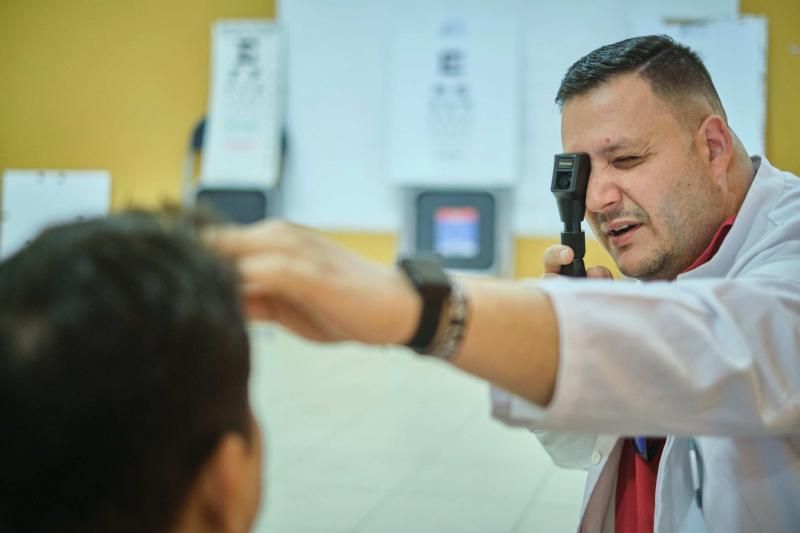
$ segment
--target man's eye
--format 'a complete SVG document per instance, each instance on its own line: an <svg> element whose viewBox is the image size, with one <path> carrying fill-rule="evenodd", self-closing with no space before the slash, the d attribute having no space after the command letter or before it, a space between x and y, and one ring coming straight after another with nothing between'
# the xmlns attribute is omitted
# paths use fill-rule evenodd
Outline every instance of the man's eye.
<svg viewBox="0 0 800 533"><path fill-rule="evenodd" d="M613 165L618 168L625 169L631 168L637 165L641 162L641 157L637 156L625 156L614 159L612 162Z"/></svg>

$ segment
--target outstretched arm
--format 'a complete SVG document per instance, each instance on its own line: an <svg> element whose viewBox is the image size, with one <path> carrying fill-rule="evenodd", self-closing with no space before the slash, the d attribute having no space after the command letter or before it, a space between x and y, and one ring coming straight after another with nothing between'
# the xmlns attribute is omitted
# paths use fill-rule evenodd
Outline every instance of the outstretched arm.
<svg viewBox="0 0 800 533"><path fill-rule="evenodd" d="M417 325L421 311L420 298L399 269L367 261L335 245L312 230L280 221L270 221L247 227L219 229L208 234L208 241L217 250L235 260L243 277L245 306L249 318L277 322L303 337L324 342L351 340L371 344L403 344L410 339ZM558 335L556 319L547 294L533 286L507 281L465 278L461 281L469 296L471 315L462 346L452 361L455 366L540 405L546 405L552 397L558 366Z"/></svg>

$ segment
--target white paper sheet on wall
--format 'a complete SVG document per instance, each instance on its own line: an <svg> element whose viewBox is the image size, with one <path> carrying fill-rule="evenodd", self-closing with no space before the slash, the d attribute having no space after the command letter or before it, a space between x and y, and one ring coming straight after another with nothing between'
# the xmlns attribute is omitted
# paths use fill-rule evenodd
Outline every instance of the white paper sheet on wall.
<svg viewBox="0 0 800 533"><path fill-rule="evenodd" d="M281 48L279 27L274 23L254 20L222 21L215 24L212 30L212 54L210 99L204 143L201 177L203 183L273 187L279 179L282 123L281 100Z"/></svg>
<svg viewBox="0 0 800 533"><path fill-rule="evenodd" d="M109 173L101 170L73 171L45 170L7 170L3 176L2 221L0 225L0 257L4 258L12 254L23 246L49 225L87 218L103 216L109 212L110 202L111 182Z"/></svg>
<svg viewBox="0 0 800 533"><path fill-rule="evenodd" d="M451 5L408 8L398 13L392 42L388 132L388 167L390 180L398 184L424 186L511 185L519 178L519 91L520 69L517 20L513 13L499 9L491 10L468 4Z"/></svg>
<svg viewBox="0 0 800 533"><path fill-rule="evenodd" d="M566 69L580 57L599 46L632 36L632 20L642 16L687 19L729 18L737 15L738 0L641 0L571 0L567 2L533 2L522 0L497 0L490 2L475 0L409 0L397 3L391 0L280 0L278 12L290 42L287 51L288 96L287 127L291 135L293 151L287 169L285 213L292 219L303 224L350 231L396 231L402 219L400 198L395 184L388 177L387 99L393 83L388 40L397 21L410 11L441 10L467 5L482 12L507 12L517 18L522 41L519 120L521 132L518 145L521 172L512 196L514 232L527 235L555 235L562 229L555 203L549 191L553 154L561 152L559 111L553 100ZM764 108L764 94L749 89L750 82L762 83L761 75L755 72L730 95L720 88L734 130L743 137L746 128L738 117L752 108ZM759 151L757 142L744 141L751 154ZM719 42L718 48L731 58L738 57Z"/></svg>

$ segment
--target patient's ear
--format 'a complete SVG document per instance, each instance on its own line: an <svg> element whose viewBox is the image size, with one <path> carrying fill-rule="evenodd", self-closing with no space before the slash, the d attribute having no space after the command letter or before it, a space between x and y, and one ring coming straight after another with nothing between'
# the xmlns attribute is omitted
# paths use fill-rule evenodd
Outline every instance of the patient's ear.
<svg viewBox="0 0 800 533"><path fill-rule="evenodd" d="M261 445L257 425L249 442L242 434L230 432L223 436L212 454L201 468L187 502L186 517L192 517L186 522L195 524L189 530L215 531L229 533L244 533L250 531L257 513L260 497Z"/></svg>

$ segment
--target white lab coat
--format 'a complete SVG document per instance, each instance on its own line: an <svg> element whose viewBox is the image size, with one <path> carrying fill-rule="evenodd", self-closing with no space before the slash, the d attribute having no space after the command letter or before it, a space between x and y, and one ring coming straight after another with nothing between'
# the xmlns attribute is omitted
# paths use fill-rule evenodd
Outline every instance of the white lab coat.
<svg viewBox="0 0 800 533"><path fill-rule="evenodd" d="M777 170L763 159L735 222L718 252L709 262L671 282L629 283L595 280L556 280L539 282L553 302L559 324L561 357L554 398L544 410L499 391L493 391L493 415L510 424L532 428L558 465L589 469L579 530L589 532L613 532L616 475L621 447L620 435L670 435L663 450L656 488L655 532L800 532L800 178ZM689 452L689 435L695 435L697 453ZM698 505L696 489L701 488L702 510Z"/></svg>

